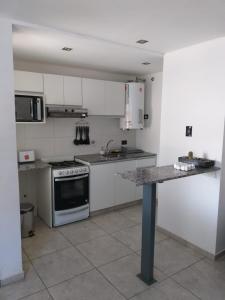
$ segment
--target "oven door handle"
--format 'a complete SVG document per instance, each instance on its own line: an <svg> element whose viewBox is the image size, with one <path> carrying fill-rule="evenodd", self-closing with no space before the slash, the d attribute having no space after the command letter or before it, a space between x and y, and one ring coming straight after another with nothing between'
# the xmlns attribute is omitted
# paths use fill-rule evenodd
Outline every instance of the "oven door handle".
<svg viewBox="0 0 225 300"><path fill-rule="evenodd" d="M85 178L89 176L87 173L86 175L78 176L70 178L59 178L53 179L57 182L62 182L76 180Z"/></svg>

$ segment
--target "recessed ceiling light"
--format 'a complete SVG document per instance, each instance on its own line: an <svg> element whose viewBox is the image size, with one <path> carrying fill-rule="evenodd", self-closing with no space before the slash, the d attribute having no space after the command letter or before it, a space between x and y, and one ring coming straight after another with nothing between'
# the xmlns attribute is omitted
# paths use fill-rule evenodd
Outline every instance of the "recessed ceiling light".
<svg viewBox="0 0 225 300"><path fill-rule="evenodd" d="M68 51L68 52L73 50L73 48L67 47L63 47L62 50L64 51Z"/></svg>
<svg viewBox="0 0 225 300"><path fill-rule="evenodd" d="M139 40L135 43L143 44L148 43L148 40L142 39Z"/></svg>
<svg viewBox="0 0 225 300"><path fill-rule="evenodd" d="M146 65L150 65L152 63L148 62L144 62L141 64Z"/></svg>

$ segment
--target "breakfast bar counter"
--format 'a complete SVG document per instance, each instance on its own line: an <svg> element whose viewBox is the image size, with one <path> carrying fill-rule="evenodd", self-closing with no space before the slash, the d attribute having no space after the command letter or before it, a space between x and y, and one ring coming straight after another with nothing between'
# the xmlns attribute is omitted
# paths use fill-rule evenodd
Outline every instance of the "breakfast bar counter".
<svg viewBox="0 0 225 300"><path fill-rule="evenodd" d="M129 180L136 183L136 185L143 185L143 199L142 222L142 239L141 262L141 272L137 276L149 285L155 282L153 275L154 261L155 233L156 200L156 184L171 180L192 176L206 173L215 172L221 169L217 167L205 168L198 168L188 171L183 171L175 169L171 166L154 167L138 168L133 171L128 171L124 173L117 173L123 178Z"/></svg>

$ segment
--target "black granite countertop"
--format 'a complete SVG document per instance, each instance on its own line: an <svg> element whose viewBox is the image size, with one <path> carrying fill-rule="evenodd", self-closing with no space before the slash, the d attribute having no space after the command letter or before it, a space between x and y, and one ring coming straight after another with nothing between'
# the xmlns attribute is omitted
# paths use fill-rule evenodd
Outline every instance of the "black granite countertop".
<svg viewBox="0 0 225 300"><path fill-rule="evenodd" d="M46 168L50 168L51 166L47 163L40 160L35 160L37 161L26 163L18 163L18 168L19 172L23 172L33 170L41 169Z"/></svg>
<svg viewBox="0 0 225 300"><path fill-rule="evenodd" d="M217 167L205 168L197 168L193 170L187 171L183 171L175 169L172 165L169 166L156 167L152 167L136 168L138 169L132 171L128 171L124 173L117 173L123 178L129 180L136 183L137 185L141 185L155 183L160 183L166 181L195 175L212 172L215 172L221 169Z"/></svg>
<svg viewBox="0 0 225 300"><path fill-rule="evenodd" d="M147 152L143 152L141 153L123 154L115 155L103 156L105 155L95 154L81 155L75 156L75 160L93 165L96 164L109 163L126 160L133 160L147 158L156 157L156 154Z"/></svg>

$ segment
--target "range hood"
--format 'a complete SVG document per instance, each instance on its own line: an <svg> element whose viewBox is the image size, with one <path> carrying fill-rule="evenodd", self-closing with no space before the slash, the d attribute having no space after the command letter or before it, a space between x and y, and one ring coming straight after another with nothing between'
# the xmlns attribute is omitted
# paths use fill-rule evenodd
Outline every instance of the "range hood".
<svg viewBox="0 0 225 300"><path fill-rule="evenodd" d="M58 118L84 118L88 116L88 110L79 106L75 106L59 105L46 105L46 111L47 117Z"/></svg>

